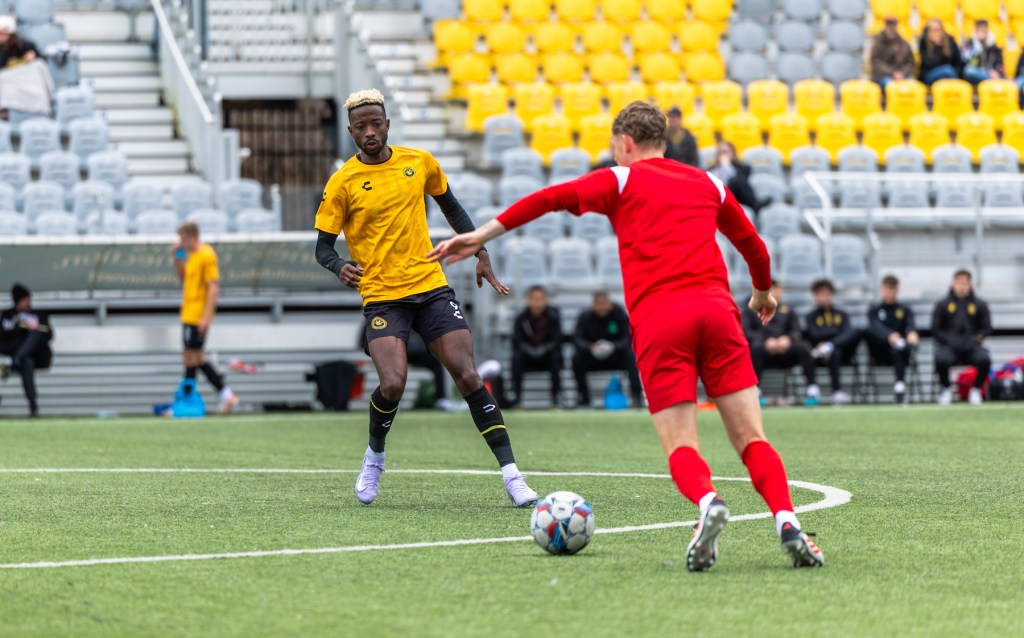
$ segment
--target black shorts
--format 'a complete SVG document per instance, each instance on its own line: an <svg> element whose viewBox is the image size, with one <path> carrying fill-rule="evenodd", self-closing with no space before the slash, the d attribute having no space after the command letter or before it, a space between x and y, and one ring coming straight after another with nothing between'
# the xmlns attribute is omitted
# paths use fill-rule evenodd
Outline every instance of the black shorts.
<svg viewBox="0 0 1024 638"><path fill-rule="evenodd" d="M367 303L363 309L365 321L365 338L367 343L379 337L396 337L407 343L411 329L417 332L428 345L439 337L457 330L469 330L469 326L463 315L453 290L448 285L427 292L413 295L396 300Z"/></svg>
<svg viewBox="0 0 1024 638"><path fill-rule="evenodd" d="M183 343L185 349L191 349L202 350L204 347L205 339L205 335L200 332L197 325L191 324L183 324Z"/></svg>

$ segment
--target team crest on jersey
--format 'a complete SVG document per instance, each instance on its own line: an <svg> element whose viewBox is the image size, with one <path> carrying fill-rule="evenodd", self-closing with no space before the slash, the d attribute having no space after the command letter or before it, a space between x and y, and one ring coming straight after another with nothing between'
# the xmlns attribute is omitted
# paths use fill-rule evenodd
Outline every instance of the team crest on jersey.
<svg viewBox="0 0 1024 638"><path fill-rule="evenodd" d="M403 174L408 178L412 178L415 174L415 173L414 169L410 166L406 166L403 171Z"/></svg>
<svg viewBox="0 0 1024 638"><path fill-rule="evenodd" d="M976 314L977 310L975 304L971 303L967 305L967 313L972 316Z"/></svg>
<svg viewBox="0 0 1024 638"><path fill-rule="evenodd" d="M956 312L956 305L954 302L950 302L947 307L948 312L952 314Z"/></svg>
<svg viewBox="0 0 1024 638"><path fill-rule="evenodd" d="M905 311L904 310L900 308L895 311L895 316L896 318L901 320L903 319L905 315Z"/></svg>
<svg viewBox="0 0 1024 638"><path fill-rule="evenodd" d="M383 317L374 317L371 321L371 327L376 330L381 330L387 327L387 321Z"/></svg>

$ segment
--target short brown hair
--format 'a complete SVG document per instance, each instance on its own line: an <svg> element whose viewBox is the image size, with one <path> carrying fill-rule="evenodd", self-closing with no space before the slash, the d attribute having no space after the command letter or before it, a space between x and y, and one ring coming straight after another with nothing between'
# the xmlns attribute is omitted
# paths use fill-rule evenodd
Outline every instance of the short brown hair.
<svg viewBox="0 0 1024 638"><path fill-rule="evenodd" d="M186 222L178 228L177 232L180 236L187 237L199 237L199 226L194 222Z"/></svg>
<svg viewBox="0 0 1024 638"><path fill-rule="evenodd" d="M972 277L971 272L965 269L962 269L955 272L953 278L955 279L962 276L967 278L969 282L972 281Z"/></svg>
<svg viewBox="0 0 1024 638"><path fill-rule="evenodd" d="M814 294L822 290L827 290L832 293L835 293L835 288L832 282L828 279L821 279L814 281L811 285L811 290Z"/></svg>
<svg viewBox="0 0 1024 638"><path fill-rule="evenodd" d="M634 101L619 112L612 125L612 135L619 135L624 134L630 136L637 145L657 148L664 147L667 142L666 128L667 124L666 117L656 106L640 101Z"/></svg>
<svg viewBox="0 0 1024 638"><path fill-rule="evenodd" d="M894 275L890 274L883 277L882 282L882 286L889 288L899 288L899 279Z"/></svg>

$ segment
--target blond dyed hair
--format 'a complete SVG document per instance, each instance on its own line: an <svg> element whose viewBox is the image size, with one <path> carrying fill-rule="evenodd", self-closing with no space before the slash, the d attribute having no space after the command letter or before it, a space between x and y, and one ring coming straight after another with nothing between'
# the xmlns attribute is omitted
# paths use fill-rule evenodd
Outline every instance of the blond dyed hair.
<svg viewBox="0 0 1024 638"><path fill-rule="evenodd" d="M372 87L371 89L361 90L350 94L344 104L344 108L349 112L354 109L362 106L373 105L378 105L384 108L384 95L378 90Z"/></svg>

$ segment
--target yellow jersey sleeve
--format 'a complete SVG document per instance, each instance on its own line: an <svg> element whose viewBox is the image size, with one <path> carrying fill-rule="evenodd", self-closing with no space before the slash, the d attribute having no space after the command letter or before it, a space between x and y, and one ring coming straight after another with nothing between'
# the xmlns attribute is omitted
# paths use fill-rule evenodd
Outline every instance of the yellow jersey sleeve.
<svg viewBox="0 0 1024 638"><path fill-rule="evenodd" d="M340 235L345 224L348 209L347 192L344 187L340 188L335 188L329 183L326 188L315 218L315 229L335 235Z"/></svg>
<svg viewBox="0 0 1024 638"><path fill-rule="evenodd" d="M434 196L438 196L442 195L447 191L448 185L446 176L437 161L431 153L424 153L423 159L426 170L426 174L424 190L427 195Z"/></svg>
<svg viewBox="0 0 1024 638"><path fill-rule="evenodd" d="M218 282L220 278L219 271L218 259L215 251L211 248L205 252L202 268L202 279L206 284Z"/></svg>

